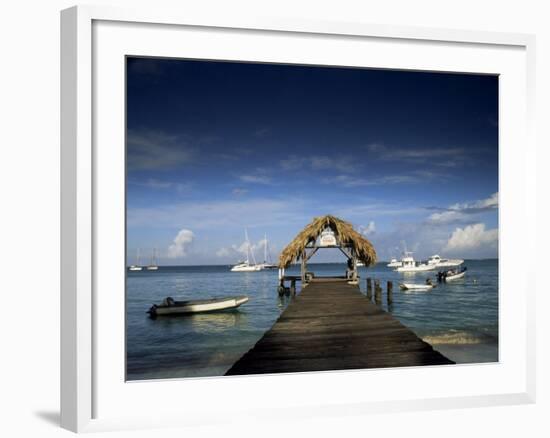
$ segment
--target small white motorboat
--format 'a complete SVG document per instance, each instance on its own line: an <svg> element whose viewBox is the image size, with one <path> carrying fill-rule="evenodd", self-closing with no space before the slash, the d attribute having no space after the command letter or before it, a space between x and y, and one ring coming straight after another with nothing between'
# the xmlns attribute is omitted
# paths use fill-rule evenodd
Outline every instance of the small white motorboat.
<svg viewBox="0 0 550 438"><path fill-rule="evenodd" d="M446 282L460 279L464 277L467 269L466 267L465 267L460 270L439 271L438 276L438 281L442 281Z"/></svg>
<svg viewBox="0 0 550 438"><path fill-rule="evenodd" d="M250 299L246 296L236 296L232 297L215 298L203 300L197 300L177 301L170 297L165 298L160 305L153 305L147 312L152 317L160 315L167 315L190 314L208 312L218 311L236 308L245 303Z"/></svg>
<svg viewBox="0 0 550 438"><path fill-rule="evenodd" d="M420 284L406 283L403 283L399 284L399 287L404 290L429 290L434 288L435 286L432 284Z"/></svg>
<svg viewBox="0 0 550 438"><path fill-rule="evenodd" d="M446 281L450 281L459 279L464 277L465 275L465 271L462 271L462 272L452 275L446 277Z"/></svg>

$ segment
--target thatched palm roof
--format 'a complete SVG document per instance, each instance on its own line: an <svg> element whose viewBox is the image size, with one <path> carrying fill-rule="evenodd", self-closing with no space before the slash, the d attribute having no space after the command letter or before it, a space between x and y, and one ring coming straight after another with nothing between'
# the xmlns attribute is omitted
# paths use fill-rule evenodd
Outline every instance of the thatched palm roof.
<svg viewBox="0 0 550 438"><path fill-rule="evenodd" d="M372 244L358 232L356 231L350 223L331 215L328 215L320 217L314 218L312 222L306 226L282 252L279 258L279 268L286 268L293 262L300 259L306 246L311 243L315 243L322 231L327 227L334 231L337 240L341 246L347 246L353 248L357 258L367 266L374 264L377 260L376 252Z"/></svg>

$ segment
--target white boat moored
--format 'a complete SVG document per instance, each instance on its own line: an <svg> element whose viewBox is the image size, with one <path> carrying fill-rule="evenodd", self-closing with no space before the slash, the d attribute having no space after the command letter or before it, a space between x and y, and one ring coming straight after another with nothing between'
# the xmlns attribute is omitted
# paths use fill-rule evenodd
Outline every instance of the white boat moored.
<svg viewBox="0 0 550 438"><path fill-rule="evenodd" d="M165 298L160 305L154 305L148 310L149 316L167 315L188 314L208 312L217 311L236 308L245 303L250 299L246 296L232 296L234 297L215 298L203 300L195 300L177 301L170 297Z"/></svg>
<svg viewBox="0 0 550 438"><path fill-rule="evenodd" d="M427 263L428 265L433 266L434 266L434 269L438 268L451 267L456 267L464 263L464 259L451 259L441 258L439 255L435 254L430 257Z"/></svg>
<svg viewBox="0 0 550 438"><path fill-rule="evenodd" d="M259 271L263 268L262 267L261 265L251 264L247 261L234 265L231 269L232 272L252 272Z"/></svg>
<svg viewBox="0 0 550 438"><path fill-rule="evenodd" d="M386 266L391 268L393 267L397 268L402 266L402 262L397 260L396 258L392 258L388 264Z"/></svg>
<svg viewBox="0 0 550 438"><path fill-rule="evenodd" d="M261 265L256 263L255 257L249 241L247 229L245 227L245 238L246 256L246 260L240 262L232 267L231 270L233 272L250 272L261 271L264 267ZM250 262L250 258L252 259L253 263Z"/></svg>
<svg viewBox="0 0 550 438"><path fill-rule="evenodd" d="M444 281L446 282L460 279L464 277L467 269L465 266L462 270L458 270L440 271L438 274L438 281Z"/></svg>
<svg viewBox="0 0 550 438"><path fill-rule="evenodd" d="M129 266L129 271L142 271L143 268L140 263L140 250L138 247L136 255L136 263Z"/></svg>
<svg viewBox="0 0 550 438"><path fill-rule="evenodd" d="M402 283L399 285L401 289L406 290L429 290L434 288L435 286L431 284L420 284L406 283Z"/></svg>
<svg viewBox="0 0 550 438"><path fill-rule="evenodd" d="M423 272L435 269L435 266L422 263L423 264L417 264L413 257L411 252L405 252L401 262L401 266L397 267L394 271L401 272Z"/></svg>
<svg viewBox="0 0 550 438"><path fill-rule="evenodd" d="M452 275L446 277L445 281L450 281L460 279L464 277L465 275L465 271L462 271L462 272Z"/></svg>

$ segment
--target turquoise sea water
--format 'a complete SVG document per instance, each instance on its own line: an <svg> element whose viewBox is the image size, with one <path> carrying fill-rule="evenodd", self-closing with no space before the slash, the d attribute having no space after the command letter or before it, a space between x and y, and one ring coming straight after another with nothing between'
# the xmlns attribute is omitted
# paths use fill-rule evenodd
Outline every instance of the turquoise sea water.
<svg viewBox="0 0 550 438"><path fill-rule="evenodd" d="M274 323L291 298L277 296L277 269L246 273L232 273L229 266L187 266L183 267L160 267L158 271L127 272L127 311L126 320L127 380L213 376L223 375L240 356L253 346ZM435 277L435 272L412 274L398 274L381 263L369 268L360 268L361 290L365 293L367 277L380 279L383 290L383 307L416 333L456 363L498 362L498 260L466 260L468 270L465 279L441 285L431 291L415 292L400 291L398 285L401 281L423 283L428 276ZM150 319L145 312L153 304L168 296L185 299L198 299L247 294L251 300L237 310L187 316ZM310 264L307 269L319 276L344 275L345 264ZM385 284L389 280L394 281L394 302L390 309L386 303ZM298 267L287 270L287 275L298 274Z"/></svg>

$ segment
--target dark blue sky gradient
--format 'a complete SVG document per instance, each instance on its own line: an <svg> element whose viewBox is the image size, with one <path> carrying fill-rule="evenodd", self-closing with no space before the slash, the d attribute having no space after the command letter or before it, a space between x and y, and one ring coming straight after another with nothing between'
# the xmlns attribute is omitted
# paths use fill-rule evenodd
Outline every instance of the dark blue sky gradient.
<svg viewBox="0 0 550 438"><path fill-rule="evenodd" d="M496 203L480 208L498 189L498 80L496 76L223 62L129 58L127 62L128 248L131 254L137 248L158 247L167 264L228 263L238 258L234 248L242 243L243 227L247 226L254 242L267 233L276 253L316 214L335 213L363 228L373 221L369 234L383 259L396 254L404 242L423 258L435 251L461 249L446 245L453 232L482 223L485 232L498 226ZM193 241L180 245L185 255L168 257L170 244L181 229L193 231ZM494 242L481 247L462 246L464 255L487 257L497 255ZM452 210L448 220L438 224L431 215Z"/></svg>

